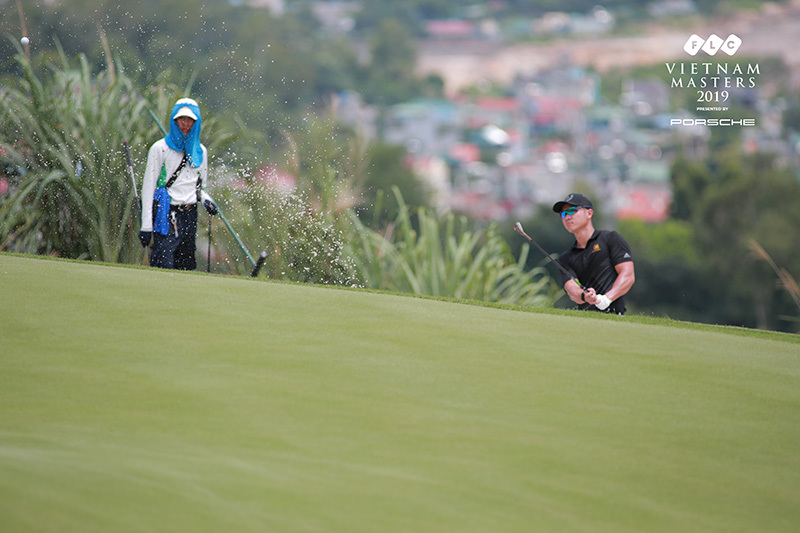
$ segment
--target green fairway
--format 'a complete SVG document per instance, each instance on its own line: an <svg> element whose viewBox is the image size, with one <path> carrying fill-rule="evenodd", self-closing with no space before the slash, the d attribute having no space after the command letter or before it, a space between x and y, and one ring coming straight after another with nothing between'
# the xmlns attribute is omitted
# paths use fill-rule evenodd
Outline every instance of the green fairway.
<svg viewBox="0 0 800 533"><path fill-rule="evenodd" d="M800 343L797 336L687 327L633 317L609 319L590 314L529 312L375 293L214 276L0 255L0 532L15 532L622 532L797 531L800 526Z"/></svg>

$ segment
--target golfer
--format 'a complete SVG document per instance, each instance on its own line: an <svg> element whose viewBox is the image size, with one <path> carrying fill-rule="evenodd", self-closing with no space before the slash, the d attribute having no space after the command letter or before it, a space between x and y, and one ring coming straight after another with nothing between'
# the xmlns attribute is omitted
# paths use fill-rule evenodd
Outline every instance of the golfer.
<svg viewBox="0 0 800 533"><path fill-rule="evenodd" d="M634 265L630 247L624 238L615 231L595 230L592 219L594 213L592 202L582 194L570 194L562 201L556 203L553 207L553 211L560 214L565 228L576 237L574 244L558 258L559 263L583 285L585 291L573 280L562 273L562 282L565 290L572 301L578 304L580 309L588 309L623 315L626 310L623 296L630 290L635 280Z"/></svg>
<svg viewBox="0 0 800 533"><path fill-rule="evenodd" d="M207 148L199 142L202 122L198 103L189 97L177 101L172 110L167 136L154 143L149 150L142 190L142 215L140 241L145 248L153 241L149 264L154 267L183 270L194 270L196 266L197 205L202 202L210 215L217 214L217 208L208 195L202 190L207 178Z"/></svg>

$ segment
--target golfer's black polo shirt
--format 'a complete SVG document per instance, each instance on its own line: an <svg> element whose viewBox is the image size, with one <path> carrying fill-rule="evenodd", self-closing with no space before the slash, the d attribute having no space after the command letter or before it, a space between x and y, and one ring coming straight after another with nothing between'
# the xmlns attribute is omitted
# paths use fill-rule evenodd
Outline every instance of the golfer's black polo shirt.
<svg viewBox="0 0 800 533"><path fill-rule="evenodd" d="M561 255L558 260L566 270L573 274L585 288L594 288L598 294L605 294L613 285L618 276L615 266L624 262L633 261L630 247L626 240L615 231L596 230L584 249L578 248L576 243L568 250ZM609 307L608 312L617 313L625 313L624 297L620 297ZM578 308L596 310L595 305L581 304ZM562 273L562 286L571 279Z"/></svg>

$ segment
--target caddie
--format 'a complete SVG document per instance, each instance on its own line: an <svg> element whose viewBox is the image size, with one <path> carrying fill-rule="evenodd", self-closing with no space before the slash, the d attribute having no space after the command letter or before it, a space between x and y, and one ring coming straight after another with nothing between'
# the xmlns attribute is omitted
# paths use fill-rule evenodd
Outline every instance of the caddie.
<svg viewBox="0 0 800 533"><path fill-rule="evenodd" d="M217 207L203 189L207 179L207 149L200 141L202 122L200 110L196 101L190 98L182 98L177 101L172 109L167 136L155 142L149 150L142 190L142 219L139 237L144 248L153 242L150 258L150 266L169 269L194 270L196 265L197 204L202 203L210 215L217 215Z"/></svg>

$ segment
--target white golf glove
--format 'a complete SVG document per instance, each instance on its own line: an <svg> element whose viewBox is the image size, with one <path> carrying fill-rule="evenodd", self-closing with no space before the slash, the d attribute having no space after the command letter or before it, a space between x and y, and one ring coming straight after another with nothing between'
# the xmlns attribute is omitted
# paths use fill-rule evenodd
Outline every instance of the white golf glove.
<svg viewBox="0 0 800 533"><path fill-rule="evenodd" d="M594 305L600 310L606 310L610 306L612 302L607 296L603 294L596 295L598 302Z"/></svg>

